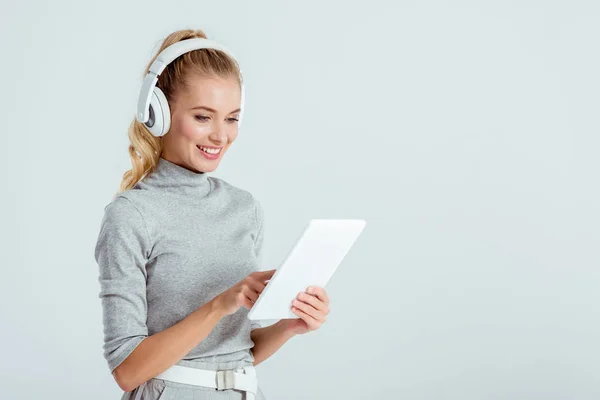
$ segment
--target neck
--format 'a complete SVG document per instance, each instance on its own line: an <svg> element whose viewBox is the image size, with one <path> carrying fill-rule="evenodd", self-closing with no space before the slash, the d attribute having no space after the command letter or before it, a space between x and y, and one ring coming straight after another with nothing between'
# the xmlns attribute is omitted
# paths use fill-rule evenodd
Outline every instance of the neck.
<svg viewBox="0 0 600 400"><path fill-rule="evenodd" d="M153 188L179 194L203 197L209 194L211 186L207 173L193 170L168 160L161 155L154 170L149 174L140 182L141 186L146 186L146 188Z"/></svg>

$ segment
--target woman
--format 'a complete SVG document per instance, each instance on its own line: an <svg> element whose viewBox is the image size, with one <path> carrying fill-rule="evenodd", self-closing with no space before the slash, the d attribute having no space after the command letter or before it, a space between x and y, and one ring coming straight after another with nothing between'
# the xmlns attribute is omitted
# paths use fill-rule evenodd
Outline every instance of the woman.
<svg viewBox="0 0 600 400"><path fill-rule="evenodd" d="M316 287L299 294L292 309L299 319L285 319L265 328L249 321L246 315L275 271L259 271L263 238L263 208L253 195L207 173L214 171L238 134L238 123L243 111L243 83L237 62L228 51L210 40L199 30L182 30L170 34L146 69L147 75L141 90L138 113L129 130L130 150L133 168L125 173L119 193L105 208L95 253L99 268L104 329L104 355L117 384L126 392L121 399L265 399L257 384L254 367L274 353L290 338L319 328L329 312L329 299L324 289Z"/></svg>

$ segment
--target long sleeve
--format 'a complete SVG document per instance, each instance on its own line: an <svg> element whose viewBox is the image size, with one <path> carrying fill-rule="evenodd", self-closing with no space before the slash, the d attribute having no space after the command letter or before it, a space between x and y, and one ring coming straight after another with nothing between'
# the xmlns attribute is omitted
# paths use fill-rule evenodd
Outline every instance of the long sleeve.
<svg viewBox="0 0 600 400"><path fill-rule="evenodd" d="M262 268L263 254L264 230L264 211L262 206L260 202L256 200L256 210L257 231L256 235L254 239L254 249L258 265ZM256 321L251 321L251 330L262 327L260 323Z"/></svg>
<svg viewBox="0 0 600 400"><path fill-rule="evenodd" d="M99 270L100 294L103 316L104 338L104 355L111 372L127 358L148 335L148 329L146 323L147 310L146 295L146 261L151 247L146 225L140 212L127 198L119 196L106 206L95 248L95 257Z"/></svg>

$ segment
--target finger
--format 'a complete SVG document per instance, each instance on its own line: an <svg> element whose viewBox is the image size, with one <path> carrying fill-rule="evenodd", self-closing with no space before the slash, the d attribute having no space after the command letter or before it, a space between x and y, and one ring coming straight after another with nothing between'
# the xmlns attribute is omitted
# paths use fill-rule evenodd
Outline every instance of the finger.
<svg viewBox="0 0 600 400"><path fill-rule="evenodd" d="M251 310L255 304L250 301L251 300L246 299L243 304L243 307L247 309L247 310Z"/></svg>
<svg viewBox="0 0 600 400"><path fill-rule="evenodd" d="M326 304L329 304L330 300L330 299L325 289L321 287L316 286L312 286L307 289L308 293L316 296L322 301Z"/></svg>
<svg viewBox="0 0 600 400"><path fill-rule="evenodd" d="M249 310L253 307L254 303L253 301L244 294L244 292L240 292L239 295L241 297L241 301L242 305L243 306Z"/></svg>
<svg viewBox="0 0 600 400"><path fill-rule="evenodd" d="M262 293L262 292L266 286L264 283L251 276L248 276L245 280L246 284L249 288L257 293Z"/></svg>
<svg viewBox="0 0 600 400"><path fill-rule="evenodd" d="M314 318L298 308L294 307L292 307L292 312L293 312L306 322L310 330L314 330L320 327L322 323L318 321L314 319Z"/></svg>
<svg viewBox="0 0 600 400"><path fill-rule="evenodd" d="M242 287L242 292L244 296L252 302L253 305L257 300L259 296L259 294L255 291L252 289L248 287Z"/></svg>
<svg viewBox="0 0 600 400"><path fill-rule="evenodd" d="M298 294L297 299L308 304L309 304L317 310L318 310L324 313L328 312L326 304L314 295L308 294L304 292L302 292Z"/></svg>
<svg viewBox="0 0 600 400"><path fill-rule="evenodd" d="M274 274L276 272L276 268L271 270L263 271L257 271L251 274L253 277L261 281L269 280Z"/></svg>
<svg viewBox="0 0 600 400"><path fill-rule="evenodd" d="M296 299L295 298L292 304L292 305L297 308L304 312L306 314L310 316L314 319L318 321L323 322L325 321L325 315L321 311L314 308L313 306L303 302Z"/></svg>

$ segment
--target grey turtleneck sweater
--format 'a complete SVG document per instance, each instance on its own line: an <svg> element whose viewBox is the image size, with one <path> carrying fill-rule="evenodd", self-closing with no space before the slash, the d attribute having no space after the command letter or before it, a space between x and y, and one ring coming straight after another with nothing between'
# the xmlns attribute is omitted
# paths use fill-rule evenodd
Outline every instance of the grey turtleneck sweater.
<svg viewBox="0 0 600 400"><path fill-rule="evenodd" d="M95 250L95 258L98 264L104 331L104 355L111 372L128 357L144 339L177 323L194 311L259 268L263 238L263 208L253 195L220 179L188 170L161 157L156 168L131 189L121 193L105 207ZM252 363L254 359L250 350L254 346L249 332L260 325L247 319L248 310L242 307L235 313L223 318L205 340L189 352L183 360L195 360L210 363L246 360Z"/></svg>

